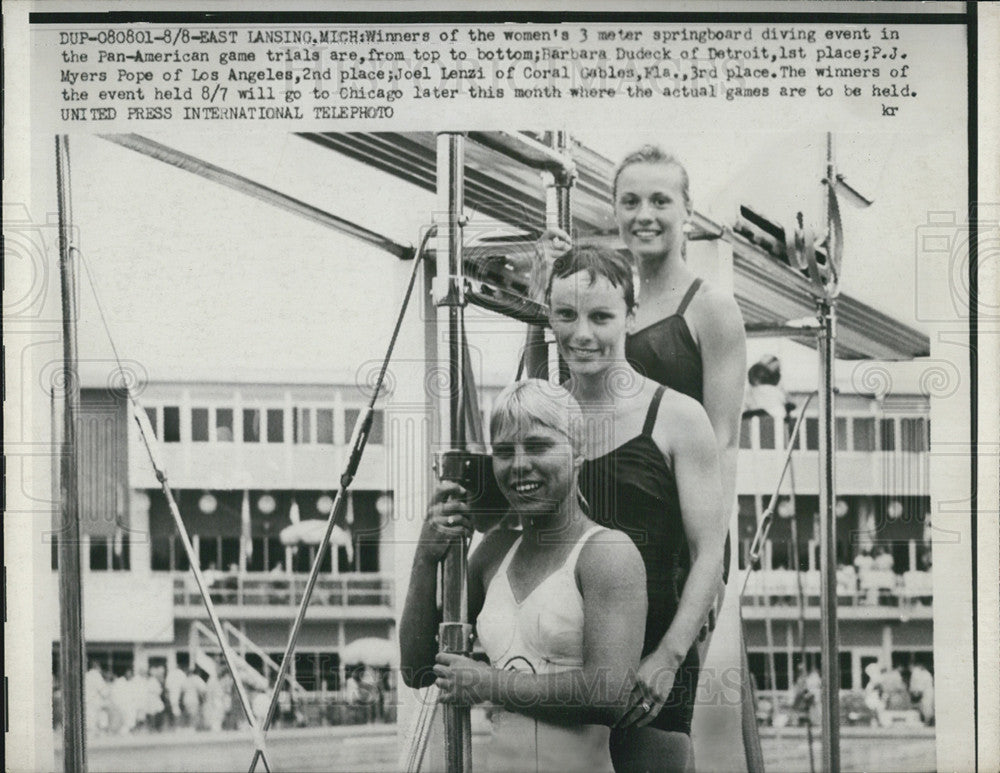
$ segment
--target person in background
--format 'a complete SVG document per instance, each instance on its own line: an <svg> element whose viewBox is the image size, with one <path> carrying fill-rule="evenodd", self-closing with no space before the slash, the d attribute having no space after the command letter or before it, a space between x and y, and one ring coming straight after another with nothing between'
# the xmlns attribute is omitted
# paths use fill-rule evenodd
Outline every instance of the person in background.
<svg viewBox="0 0 1000 773"><path fill-rule="evenodd" d="M202 701L205 695L205 683L197 673L195 669L190 668L183 686L181 700L185 726L195 729L200 729L202 721L201 710Z"/></svg>
<svg viewBox="0 0 1000 773"><path fill-rule="evenodd" d="M88 735L96 735L101 728L102 718L105 730L107 726L107 705L110 695L110 690L102 672L96 661L91 660L84 678L85 712L85 728Z"/></svg>
<svg viewBox="0 0 1000 773"><path fill-rule="evenodd" d="M919 709L922 721L927 725L934 725L935 721L934 702L934 682L933 677L926 667L919 663L915 663L912 668L909 686L910 695L913 702Z"/></svg>
<svg viewBox="0 0 1000 773"><path fill-rule="evenodd" d="M171 728L184 725L181 703L184 683L186 678L184 672L173 664L170 664L164 682L166 693L166 702L170 712L169 721Z"/></svg>

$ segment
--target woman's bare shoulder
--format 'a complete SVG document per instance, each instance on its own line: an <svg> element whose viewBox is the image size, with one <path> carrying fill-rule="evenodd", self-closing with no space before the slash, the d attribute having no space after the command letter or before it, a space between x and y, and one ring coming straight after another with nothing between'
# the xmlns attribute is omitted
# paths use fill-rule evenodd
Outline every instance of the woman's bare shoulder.
<svg viewBox="0 0 1000 773"><path fill-rule="evenodd" d="M578 566L582 578L586 583L586 576L599 581L610 581L630 583L638 582L645 583L644 567L640 553L632 540L626 533L613 529L603 528L588 539L581 551Z"/></svg>
<svg viewBox="0 0 1000 773"><path fill-rule="evenodd" d="M520 534L517 530L501 525L487 533L470 556L469 561L469 568L470 574L476 574L481 576L486 573L491 573L507 553Z"/></svg>
<svg viewBox="0 0 1000 773"><path fill-rule="evenodd" d="M693 298L686 315L693 323L699 340L708 337L723 336L721 337L744 336L744 330L742 314L734 295L729 291L712 283L704 282L700 290Z"/></svg>

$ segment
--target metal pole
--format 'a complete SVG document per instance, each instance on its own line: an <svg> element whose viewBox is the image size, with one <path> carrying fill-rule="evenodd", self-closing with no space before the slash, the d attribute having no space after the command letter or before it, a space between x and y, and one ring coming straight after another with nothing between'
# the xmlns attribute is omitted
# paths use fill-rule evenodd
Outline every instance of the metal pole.
<svg viewBox="0 0 1000 773"><path fill-rule="evenodd" d="M450 450L463 450L465 445L464 417L461 411L462 397L466 387L463 376L465 288L462 267L462 239L464 188L464 138L461 134L443 133L437 136L437 218L439 222L434 300L438 310L438 330L443 329L447 323L448 337L447 359L448 387L441 396L440 414L442 423L440 441L444 443L446 437ZM442 568L442 621L439 640L440 651L470 654L471 627L468 622L467 593L467 542L463 539L456 542L449 551ZM471 770L471 731L469 707L446 705L444 709L446 772L463 773ZM444 370L443 365L439 356L439 370Z"/></svg>
<svg viewBox="0 0 1000 773"><path fill-rule="evenodd" d="M553 184L551 188L551 195L547 196L547 225L559 228L572 236L572 227L571 190L575 177L575 168L571 165L567 165L553 175ZM548 377L549 383L558 384L561 379L561 365L554 334L550 327L545 327L544 334L547 347ZM554 139L556 152L564 158L568 157L570 143L568 131L556 131Z"/></svg>
<svg viewBox="0 0 1000 773"><path fill-rule="evenodd" d="M82 603L81 532L78 484L77 431L80 400L78 375L76 266L73 257L73 244L68 135L60 135L55 138L58 206L63 347L64 425L60 462L61 500L61 521L59 535L60 655L60 678L63 712L63 741L64 771L80 773L86 770L84 686L84 653Z"/></svg>
<svg viewBox="0 0 1000 773"><path fill-rule="evenodd" d="M823 701L822 712L823 770L832 773L840 773L839 738L839 644L837 612L835 481L835 420L833 383L835 358L837 273L831 266L840 247L837 243L832 212L831 197L835 196L832 183L836 178L833 135L828 132L824 211L827 217L826 247L828 279L823 297L817 302L817 312L820 324L818 335L818 348L820 367L819 403L820 413L820 488L819 503L820 515L821 633Z"/></svg>
<svg viewBox="0 0 1000 773"><path fill-rule="evenodd" d="M820 513L821 629L823 704L822 708L823 770L832 773L840 773L839 740L839 658L837 608L835 485L834 407L833 376L835 337L835 307L832 301L824 299L818 302L818 314L821 326L818 342L820 369L819 405L820 409L820 482L819 505Z"/></svg>

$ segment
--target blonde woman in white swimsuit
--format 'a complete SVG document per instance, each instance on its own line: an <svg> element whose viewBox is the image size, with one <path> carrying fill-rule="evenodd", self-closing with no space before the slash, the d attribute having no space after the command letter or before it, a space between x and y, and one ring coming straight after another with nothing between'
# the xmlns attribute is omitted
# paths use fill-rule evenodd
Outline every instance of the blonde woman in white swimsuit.
<svg viewBox="0 0 1000 773"><path fill-rule="evenodd" d="M495 476L522 528L495 530L487 534L469 561L469 613L490 664L456 655L437 653L437 568L455 537L472 529L462 487L443 483L435 493L418 546L400 629L403 680L412 688L437 683L442 702L494 704L486 768L491 771L613 771L608 746L610 728L625 712L638 664L646 610L645 575L639 552L626 535L598 526L583 514L576 481L581 463L580 408L565 390L534 379L509 386L497 399L491 420Z"/></svg>

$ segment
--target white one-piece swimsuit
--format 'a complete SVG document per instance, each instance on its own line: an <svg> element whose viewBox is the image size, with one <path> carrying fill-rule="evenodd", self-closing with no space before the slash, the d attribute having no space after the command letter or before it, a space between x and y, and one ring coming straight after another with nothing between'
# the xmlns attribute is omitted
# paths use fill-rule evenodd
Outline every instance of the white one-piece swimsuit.
<svg viewBox="0 0 1000 773"><path fill-rule="evenodd" d="M575 568L581 550L588 539L604 527L594 526L583 534L560 567L547 577L522 602L516 600L508 578L508 567L521 542L519 537L507 553L491 581L477 623L478 637L494 668L546 674L583 668L584 606L575 578ZM600 725L558 724L495 708L492 714L492 732L488 748L487 769L496 773L594 771L613 772L608 746L610 728Z"/></svg>

